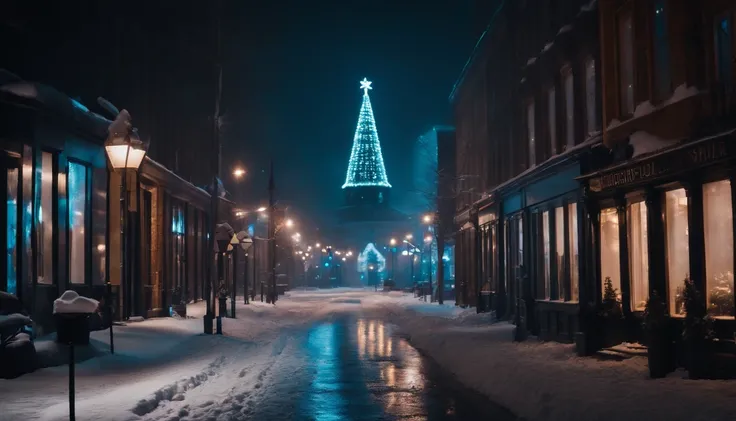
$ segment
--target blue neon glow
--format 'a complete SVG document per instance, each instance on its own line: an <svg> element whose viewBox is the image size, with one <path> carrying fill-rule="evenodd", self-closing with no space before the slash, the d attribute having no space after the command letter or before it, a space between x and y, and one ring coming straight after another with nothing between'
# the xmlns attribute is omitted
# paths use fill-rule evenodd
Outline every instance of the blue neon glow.
<svg viewBox="0 0 736 421"><path fill-rule="evenodd" d="M75 99L71 99L72 103L74 107L81 110L85 112L89 112L89 109L85 106L76 100Z"/></svg>
<svg viewBox="0 0 736 421"><path fill-rule="evenodd" d="M185 226L183 212L181 208L175 208L172 217L172 231L174 234L183 235L185 232Z"/></svg>
<svg viewBox="0 0 736 421"><path fill-rule="evenodd" d="M382 154L381 147L368 91L372 89L371 82L364 78L361 82L361 87L364 91L358 122L356 129L345 183L341 188L367 186L392 188L388 181Z"/></svg>

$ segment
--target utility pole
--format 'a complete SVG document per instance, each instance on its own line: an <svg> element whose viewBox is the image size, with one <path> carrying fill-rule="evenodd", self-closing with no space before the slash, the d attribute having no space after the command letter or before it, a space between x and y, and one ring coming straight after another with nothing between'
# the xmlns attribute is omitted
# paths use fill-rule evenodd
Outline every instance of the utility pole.
<svg viewBox="0 0 736 421"><path fill-rule="evenodd" d="M276 281L276 228L275 213L274 192L275 188L274 175L274 169L273 160L270 163L270 172L268 189L269 191L269 228L268 237L270 242L269 245L269 257L270 261L269 268L270 272L269 287L269 295L271 304L275 304L277 298Z"/></svg>
<svg viewBox="0 0 736 421"><path fill-rule="evenodd" d="M213 261L216 229L218 217L219 185L219 180L221 153L221 145L219 131L220 106L222 90L221 40L220 1L218 0L216 4L216 27L217 31L216 44L216 52L215 65L217 73L217 79L215 109L213 117L213 140L214 148L212 158L212 168L213 174L212 178L211 199L210 230L209 235L208 248L206 252L207 271L207 278L205 281L205 296L207 309L204 318L204 334L212 334L213 307L214 301L212 298L213 277L217 277L216 271L213 268Z"/></svg>

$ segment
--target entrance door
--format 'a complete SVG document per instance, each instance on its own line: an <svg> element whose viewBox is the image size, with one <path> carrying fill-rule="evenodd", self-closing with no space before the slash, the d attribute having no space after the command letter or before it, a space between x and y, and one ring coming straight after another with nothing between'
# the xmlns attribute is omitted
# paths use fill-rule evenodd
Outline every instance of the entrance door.
<svg viewBox="0 0 736 421"><path fill-rule="evenodd" d="M0 290L14 294L22 298L19 264L20 224L20 204L22 201L20 195L20 159L3 155L0 173L0 185L2 185L2 197L5 205L0 207L0 219L4 224L5 228L0 231L0 243L5 244L6 255L0 264L0 270L4 275L0 281Z"/></svg>

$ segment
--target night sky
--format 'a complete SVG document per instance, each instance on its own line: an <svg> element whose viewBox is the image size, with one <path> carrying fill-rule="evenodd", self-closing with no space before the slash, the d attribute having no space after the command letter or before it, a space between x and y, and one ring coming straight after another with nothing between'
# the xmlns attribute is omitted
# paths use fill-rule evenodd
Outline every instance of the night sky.
<svg viewBox="0 0 736 421"><path fill-rule="evenodd" d="M266 201L269 158L275 161L277 199L310 215L313 221L323 226L331 224L334 209L342 204L342 189L361 100L359 81L365 76L374 83L370 93L393 197L411 188L411 148L415 139L435 125L451 123L448 95L475 43L477 34L471 33L471 1L450 0L422 3L414 0L366 2L293 0L261 3L255 9L250 2L231 2L225 14L223 45L225 58L224 87L223 172L229 172L238 160L249 170L247 180L235 186L228 176L224 180L230 191L238 190L236 199L253 203Z"/></svg>

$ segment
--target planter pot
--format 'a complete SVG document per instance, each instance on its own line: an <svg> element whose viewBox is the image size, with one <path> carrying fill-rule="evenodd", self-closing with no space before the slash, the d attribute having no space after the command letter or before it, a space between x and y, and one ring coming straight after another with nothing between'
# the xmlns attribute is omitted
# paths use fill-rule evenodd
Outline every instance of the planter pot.
<svg viewBox="0 0 736 421"><path fill-rule="evenodd" d="M89 344L90 329L89 328L89 314L85 313L58 313L54 315L56 321L57 333L57 342L76 345L85 345Z"/></svg>
<svg viewBox="0 0 736 421"><path fill-rule="evenodd" d="M618 345L625 341L626 337L625 327L625 323L623 319L612 319L608 318L603 320L603 329L602 346L603 348Z"/></svg>
<svg viewBox="0 0 736 421"><path fill-rule="evenodd" d="M673 346L667 335L665 330L650 331L650 337L648 351L647 355L648 359L648 364L651 378L662 378L674 370L673 353Z"/></svg>
<svg viewBox="0 0 736 421"><path fill-rule="evenodd" d="M173 306L173 311L181 317L186 317L187 308L186 304L178 304Z"/></svg>
<svg viewBox="0 0 736 421"><path fill-rule="evenodd" d="M219 297L218 296L219 311L219 313L218 311L220 317L227 317L227 298Z"/></svg>

